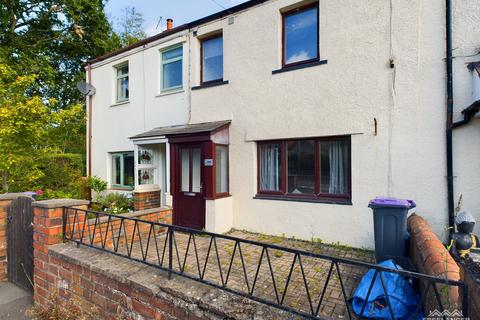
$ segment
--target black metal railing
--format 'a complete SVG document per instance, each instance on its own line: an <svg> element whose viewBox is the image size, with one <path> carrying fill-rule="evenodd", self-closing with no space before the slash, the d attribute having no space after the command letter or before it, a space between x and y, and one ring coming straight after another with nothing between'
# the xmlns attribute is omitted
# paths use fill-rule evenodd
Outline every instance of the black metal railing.
<svg viewBox="0 0 480 320"><path fill-rule="evenodd" d="M464 317L468 315L468 292L465 283L404 270L391 269L375 264L358 260L343 258L230 236L161 223L153 215L139 219L131 217L64 207L63 224L63 235L66 240L105 251L167 271L170 277L174 274L189 278L279 309L285 310L306 318L316 319L342 315L350 319L361 318L354 314L351 306L350 299L363 274L372 268L375 272L366 297L367 301L378 276L385 295L385 302L392 319L395 319L389 294L386 289L385 274L390 273L399 274L412 283L420 293L420 301L413 319L425 312L432 310L444 311L444 307L451 297L451 292L456 290L459 296ZM361 309L361 316L365 313L366 303Z"/></svg>

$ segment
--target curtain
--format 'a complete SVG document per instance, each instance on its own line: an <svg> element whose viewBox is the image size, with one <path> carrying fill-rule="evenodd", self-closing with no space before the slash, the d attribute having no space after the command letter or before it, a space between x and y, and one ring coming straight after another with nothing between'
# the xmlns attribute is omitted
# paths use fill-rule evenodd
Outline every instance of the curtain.
<svg viewBox="0 0 480 320"><path fill-rule="evenodd" d="M329 153L330 175L329 193L334 194L347 194L347 147L346 143L342 141L330 143Z"/></svg>
<svg viewBox="0 0 480 320"><path fill-rule="evenodd" d="M260 169L261 174L260 181L260 189L268 191L279 191L281 186L280 185L281 163L280 148L279 144L262 144L260 150Z"/></svg>

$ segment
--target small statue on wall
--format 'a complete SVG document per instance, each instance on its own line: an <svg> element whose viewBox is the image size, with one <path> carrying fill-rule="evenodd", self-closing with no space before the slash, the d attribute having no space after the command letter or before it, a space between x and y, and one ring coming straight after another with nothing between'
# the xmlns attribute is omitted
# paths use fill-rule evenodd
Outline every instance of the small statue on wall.
<svg viewBox="0 0 480 320"><path fill-rule="evenodd" d="M454 256L458 256L464 258L469 254L471 249L478 248L480 244L477 236L473 234L474 227L476 222L474 217L470 213L466 211L462 211L455 217L455 221L457 232L453 234L449 245L450 251Z"/></svg>

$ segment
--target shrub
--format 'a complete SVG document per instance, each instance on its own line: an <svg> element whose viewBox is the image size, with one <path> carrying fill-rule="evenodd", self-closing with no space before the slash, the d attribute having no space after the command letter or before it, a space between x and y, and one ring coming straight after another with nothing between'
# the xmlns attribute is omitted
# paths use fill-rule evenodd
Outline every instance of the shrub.
<svg viewBox="0 0 480 320"><path fill-rule="evenodd" d="M97 176L91 176L87 178L87 186L97 193L101 193L105 191L107 189L108 183L99 177Z"/></svg>
<svg viewBox="0 0 480 320"><path fill-rule="evenodd" d="M40 198L42 199L57 198L82 198L82 190L81 186L82 180L82 158L80 154L52 154L41 157L38 161L38 168L44 173L36 182L36 188L44 191Z"/></svg>
<svg viewBox="0 0 480 320"><path fill-rule="evenodd" d="M134 202L132 196L128 194L116 193L107 193L109 194L98 196L96 199L97 207L92 206L95 210L104 211L113 214L117 214L129 212L133 211L134 207Z"/></svg>

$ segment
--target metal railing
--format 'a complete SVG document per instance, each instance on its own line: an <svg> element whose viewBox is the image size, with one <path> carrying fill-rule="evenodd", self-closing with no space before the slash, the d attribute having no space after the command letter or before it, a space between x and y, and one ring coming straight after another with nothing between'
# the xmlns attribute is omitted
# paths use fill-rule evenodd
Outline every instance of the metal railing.
<svg viewBox="0 0 480 320"><path fill-rule="evenodd" d="M368 302L375 282L378 276L385 295L385 302L392 319L395 319L390 296L386 289L385 274L392 273L400 275L415 285L420 292L420 303L415 311L413 319L422 314L428 301L432 310L444 311L444 305L450 297L449 290L458 290L464 317L468 315L468 291L465 283L404 270L386 268L376 264L322 254L220 234L202 231L168 224L125 216L71 208L64 208L63 221L63 234L64 240L105 251L167 271L170 277L174 274L194 280L306 318L322 320L325 316L324 308L343 305L344 315L351 319L357 318L352 309L350 298L362 275L369 270L375 270L366 298ZM341 297L332 297L332 291L339 292ZM365 313L366 304L362 305L361 316Z"/></svg>

